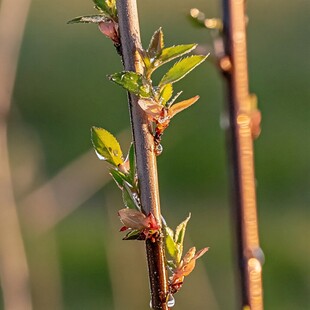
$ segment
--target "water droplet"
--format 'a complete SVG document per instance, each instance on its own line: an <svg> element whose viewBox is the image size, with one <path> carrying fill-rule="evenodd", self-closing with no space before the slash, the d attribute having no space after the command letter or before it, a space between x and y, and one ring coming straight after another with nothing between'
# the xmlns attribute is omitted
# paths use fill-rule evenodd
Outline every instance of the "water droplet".
<svg viewBox="0 0 310 310"><path fill-rule="evenodd" d="M149 305L151 309L153 309L152 304L152 300L150 300L150 304Z"/></svg>
<svg viewBox="0 0 310 310"><path fill-rule="evenodd" d="M108 160L106 158L97 152L97 150L95 150L95 152L97 156L100 160Z"/></svg>
<svg viewBox="0 0 310 310"><path fill-rule="evenodd" d="M154 63L154 67L158 67L160 63L159 61L155 61Z"/></svg>
<svg viewBox="0 0 310 310"><path fill-rule="evenodd" d="M163 149L162 145L159 143L155 146L155 151L154 149L156 156L158 156L162 153Z"/></svg>
<svg viewBox="0 0 310 310"><path fill-rule="evenodd" d="M168 295L167 306L169 307L173 307L175 304L175 299L172 294L170 294Z"/></svg>

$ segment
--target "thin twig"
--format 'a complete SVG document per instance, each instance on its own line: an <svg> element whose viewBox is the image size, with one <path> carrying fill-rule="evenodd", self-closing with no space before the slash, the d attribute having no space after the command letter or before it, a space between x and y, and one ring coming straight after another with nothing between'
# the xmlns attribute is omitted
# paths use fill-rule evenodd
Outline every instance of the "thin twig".
<svg viewBox="0 0 310 310"><path fill-rule="evenodd" d="M234 202L234 217L236 229L236 237L240 274L240 283L242 304L240 308L244 309L259 310L263 310L262 283L262 267L263 253L259 246L258 229L256 205L256 196L254 166L254 158L253 143L251 129L251 110L250 97L248 87L248 73L246 39L246 27L245 4L245 0L223 0L223 11L224 33L225 51L230 61L230 66L226 66L227 70L224 74L227 80L228 96L228 109L230 124L230 130L228 136L232 170L232 190Z"/></svg>
<svg viewBox="0 0 310 310"><path fill-rule="evenodd" d="M0 264L1 282L4 298L5 310L28 310L32 309L31 297L29 283L29 274L26 256L19 223L13 192L9 159L7 137L7 120L10 108L13 88L14 87L18 58L29 7L31 0L26 0L14 1L2 0L0 8Z"/></svg>
<svg viewBox="0 0 310 310"><path fill-rule="evenodd" d="M129 107L131 115L131 122L136 155L138 177L141 195L141 201L144 214L152 213L160 224L161 216L158 186L157 167L156 157L154 151L154 138L150 132L147 117L137 103L138 99L135 95L129 94ZM141 47L137 7L135 0L123 0L117 2L122 56L125 70L132 71L139 71L139 65L134 56L136 50ZM148 259L150 286L153 309L168 309L166 302L166 298L168 289L167 280L167 273L165 265L165 258L163 241L161 239L153 243L150 239L146 241L147 261Z"/></svg>

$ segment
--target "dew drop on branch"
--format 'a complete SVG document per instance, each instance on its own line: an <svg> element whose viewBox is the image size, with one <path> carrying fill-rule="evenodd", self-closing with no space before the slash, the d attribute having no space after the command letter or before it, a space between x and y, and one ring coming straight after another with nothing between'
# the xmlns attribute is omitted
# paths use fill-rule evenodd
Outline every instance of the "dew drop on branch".
<svg viewBox="0 0 310 310"><path fill-rule="evenodd" d="M175 304L175 299L172 294L169 294L168 296L167 305L169 308L173 307Z"/></svg>
<svg viewBox="0 0 310 310"><path fill-rule="evenodd" d="M155 145L155 149L154 152L155 150L155 155L158 156L162 153L163 149L162 145L159 143Z"/></svg>

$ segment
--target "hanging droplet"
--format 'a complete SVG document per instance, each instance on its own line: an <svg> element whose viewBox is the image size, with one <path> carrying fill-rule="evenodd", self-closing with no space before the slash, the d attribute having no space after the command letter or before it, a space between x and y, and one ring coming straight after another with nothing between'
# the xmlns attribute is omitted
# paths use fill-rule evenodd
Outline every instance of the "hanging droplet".
<svg viewBox="0 0 310 310"><path fill-rule="evenodd" d="M169 307L173 307L175 304L175 299L172 294L170 294L168 295L167 306Z"/></svg>
<svg viewBox="0 0 310 310"><path fill-rule="evenodd" d="M155 145L155 149L154 152L155 150L155 155L158 156L162 153L163 149L162 145L159 143Z"/></svg>

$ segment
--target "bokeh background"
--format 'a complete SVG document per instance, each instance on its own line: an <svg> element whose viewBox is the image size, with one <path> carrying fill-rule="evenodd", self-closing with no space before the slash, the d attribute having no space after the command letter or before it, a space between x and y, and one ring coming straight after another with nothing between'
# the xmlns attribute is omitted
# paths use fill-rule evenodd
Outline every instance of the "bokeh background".
<svg viewBox="0 0 310 310"><path fill-rule="evenodd" d="M32 0L22 44L9 121L9 151L14 193L29 269L33 306L37 310L101 310L147 309L149 301L148 284L143 243L121 241L117 211L122 205L120 192L110 180L106 164L98 160L90 148L90 127L94 125L104 127L120 138L123 150L127 150L130 143L129 121L125 91L108 81L105 75L122 70L120 60L112 45L97 29L95 25L66 25L66 21L78 15L94 13L91 0L54 1ZM308 22L309 4L307 0L286 1L280 0L248 1L248 41L250 88L258 97L263 116L261 137L255 142L255 149L259 222L261 245L265 253L264 282L265 308L269 310L310 310L310 284L309 209L310 205L309 184L310 129L309 94L309 29ZM176 85L176 89L184 91L184 98L198 94L202 97L195 106L175 118L163 138L164 152L158 159L162 209L171 227L175 226L191 212L192 216L187 233L186 246L211 247L210 251L197 263L197 267L178 294L175 309L199 309L222 310L236 309L231 220L225 139L224 131L219 126L225 98L223 82L211 58ZM220 16L220 1L190 1L180 0L160 1L138 0L143 45L147 45L152 34L158 27L163 26L166 45L196 42L207 48L211 46L211 37L207 30L194 28L186 17L191 7L198 7L209 17ZM3 299L0 295L0 309L4 309Z"/></svg>

